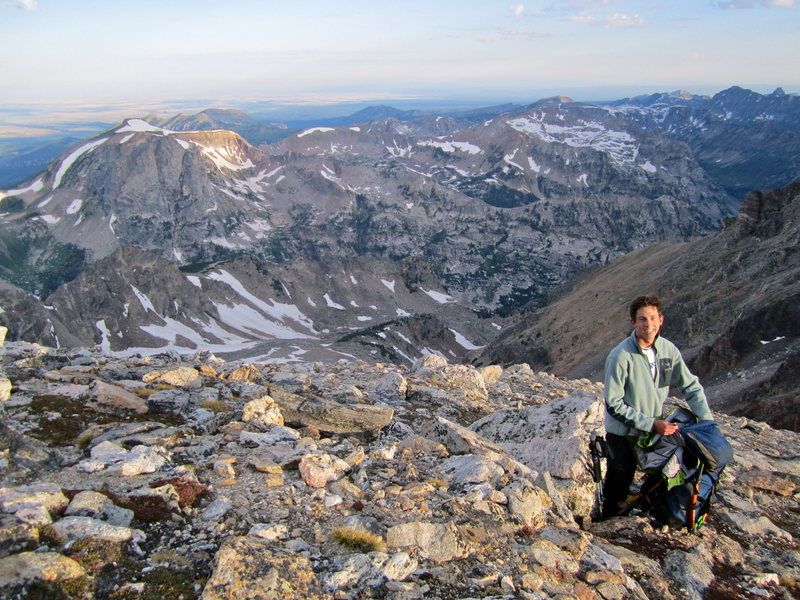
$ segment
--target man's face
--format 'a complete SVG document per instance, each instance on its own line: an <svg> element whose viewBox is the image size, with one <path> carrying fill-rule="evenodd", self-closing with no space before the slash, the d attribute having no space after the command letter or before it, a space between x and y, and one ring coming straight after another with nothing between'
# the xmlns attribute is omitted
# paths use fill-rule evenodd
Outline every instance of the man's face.
<svg viewBox="0 0 800 600"><path fill-rule="evenodd" d="M654 306L646 306L639 309L636 314L636 319L631 322L635 328L637 337L641 346L648 347L652 345L663 323L664 319L663 315Z"/></svg>

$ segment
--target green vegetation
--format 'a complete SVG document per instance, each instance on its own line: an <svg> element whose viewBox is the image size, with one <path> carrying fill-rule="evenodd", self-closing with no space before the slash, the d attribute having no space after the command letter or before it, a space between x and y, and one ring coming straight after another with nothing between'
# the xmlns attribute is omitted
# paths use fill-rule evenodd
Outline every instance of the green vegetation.
<svg viewBox="0 0 800 600"><path fill-rule="evenodd" d="M16 213L21 212L25 209L24 201L20 197L16 196L12 196L0 200L0 212L7 213Z"/></svg>
<svg viewBox="0 0 800 600"><path fill-rule="evenodd" d="M448 235L447 231L443 228L442 230L433 235L427 244L430 245L439 244L443 242L447 239Z"/></svg>
<svg viewBox="0 0 800 600"><path fill-rule="evenodd" d="M74 245L56 242L48 237L25 237L6 232L0 235L0 246L4 251L0 253L0 271L7 280L25 290L44 298L50 294L61 285L74 279L86 265L87 259L85 250Z"/></svg>

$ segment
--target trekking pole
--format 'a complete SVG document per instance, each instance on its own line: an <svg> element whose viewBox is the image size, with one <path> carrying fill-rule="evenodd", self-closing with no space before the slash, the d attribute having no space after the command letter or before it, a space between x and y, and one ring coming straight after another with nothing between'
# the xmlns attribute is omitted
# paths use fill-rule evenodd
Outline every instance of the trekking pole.
<svg viewBox="0 0 800 600"><path fill-rule="evenodd" d="M595 483L595 494L597 505L597 509L601 515L604 501L602 466L601 459L607 455L605 450L604 439L602 436L598 436L596 432L591 432L589 444L592 464L592 477Z"/></svg>
<svg viewBox="0 0 800 600"><path fill-rule="evenodd" d="M701 464L696 478L692 486L692 491L689 504L687 511L687 530L690 532L694 530L696 525L696 511L699 494L699 488L703 473L703 465Z"/></svg>

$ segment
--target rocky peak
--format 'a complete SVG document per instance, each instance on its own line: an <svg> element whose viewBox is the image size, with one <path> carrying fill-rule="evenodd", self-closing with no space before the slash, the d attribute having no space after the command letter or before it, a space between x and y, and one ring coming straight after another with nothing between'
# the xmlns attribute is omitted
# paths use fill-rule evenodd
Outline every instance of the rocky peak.
<svg viewBox="0 0 800 600"><path fill-rule="evenodd" d="M796 182L782 189L763 192L755 191L747 195L742 205L738 218L735 223L742 236L753 236L759 238L766 238L773 237L786 228L794 228L797 208L796 199L800 192L800 182Z"/></svg>
<svg viewBox="0 0 800 600"><path fill-rule="evenodd" d="M351 360L283 365L266 362L227 363L207 352L121 359L92 352L75 353L15 342L5 348L0 386L0 522L0 592L6 597L222 599L273 593L289 600L505 598L536 600L554 597L684 599L792 596L799 577L798 434L773 430L763 423L717 415L721 430L735 447L735 460L724 470L710 515L698 533L662 528L643 512L593 524L594 485L586 467L589 435L602 427L602 386L586 381L568 381L521 365L475 369L430 355L405 368Z"/></svg>

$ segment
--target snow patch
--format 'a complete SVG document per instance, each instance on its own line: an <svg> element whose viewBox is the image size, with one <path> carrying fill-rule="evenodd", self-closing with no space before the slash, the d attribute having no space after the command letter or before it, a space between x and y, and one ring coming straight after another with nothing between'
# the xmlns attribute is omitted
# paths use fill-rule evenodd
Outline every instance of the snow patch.
<svg viewBox="0 0 800 600"><path fill-rule="evenodd" d="M472 343L467 338L457 331L451 328L448 329L455 335L456 342L467 350L475 350L485 347L483 346L479 346Z"/></svg>
<svg viewBox="0 0 800 600"><path fill-rule="evenodd" d="M131 288L134 294L137 298L145 311L146 312L149 310L156 314L158 314L148 296L137 289L135 286L131 285Z"/></svg>
<svg viewBox="0 0 800 600"><path fill-rule="evenodd" d="M83 145L68 155L62 162L54 178L52 188L55 189L59 187L64 176L71 166L84 154L90 152L108 140L108 137L98 139Z"/></svg>
<svg viewBox="0 0 800 600"><path fill-rule="evenodd" d="M326 300L326 305L330 308L334 308L340 310L345 310L345 307L333 301L330 297L328 293L327 293L322 297Z"/></svg>
<svg viewBox="0 0 800 600"><path fill-rule="evenodd" d="M381 283L388 288L391 292L395 293L395 280L387 281L389 280L381 279Z"/></svg>
<svg viewBox="0 0 800 600"><path fill-rule="evenodd" d="M28 192L37 192L42 190L44 186L42 178L39 178L28 186L23 188L19 188L11 190L7 190L4 192L0 192L0 199L11 196L16 196L24 194Z"/></svg>
<svg viewBox="0 0 800 600"><path fill-rule="evenodd" d="M316 127L305 130L297 135L298 139L314 133L322 133L335 131L335 129L330 127Z"/></svg>
<svg viewBox="0 0 800 600"><path fill-rule="evenodd" d="M262 322L261 329L271 329L270 334L274 331L280 331L280 335L275 334L275 337L287 338L298 337L313 337L304 335L282 325L278 325L272 321L265 319L265 315L271 319L275 319L283 323L288 319L295 322L316 335L313 322L294 305L280 303L270 298L268 303L262 300L251 293L229 272L221 269L217 272L213 272L208 275L209 278L227 284L241 297L256 309L253 309L245 305L237 305L243 310L254 313L255 323Z"/></svg>
<svg viewBox="0 0 800 600"><path fill-rule="evenodd" d="M447 142L439 142L431 140L419 141L416 143L421 146L428 146L441 149L445 152L451 153L458 152L464 152L473 155L481 153L482 149L476 145L466 142L449 141Z"/></svg>
<svg viewBox="0 0 800 600"><path fill-rule="evenodd" d="M545 122L545 113L536 113L529 116L508 120L507 124L515 130L528 135L537 137L548 143L563 143L573 147L588 147L608 154L616 164L630 163L635 160L638 153L638 147L635 143L636 139L626 132L606 129L602 123L594 121L580 121L575 125L562 125Z"/></svg>
<svg viewBox="0 0 800 600"><path fill-rule="evenodd" d="M236 171L254 167L252 161L243 153L239 147L233 145L219 146L207 146L194 142L200 148L202 153L210 159L219 170L223 168Z"/></svg>
<svg viewBox="0 0 800 600"><path fill-rule="evenodd" d="M126 123L115 131L119 133L130 132L143 132L160 133L163 135L174 133L173 131L167 130L160 127L154 126L142 119L130 119L125 122Z"/></svg>
<svg viewBox="0 0 800 600"><path fill-rule="evenodd" d="M74 199L69 205L66 209L66 214L71 215L75 214L81 209L83 202L81 199Z"/></svg>
<svg viewBox="0 0 800 600"><path fill-rule="evenodd" d="M517 163L513 161L519 149L515 149L512 153L504 156L504 160L507 164L516 168L521 171L524 171L525 169Z"/></svg>
<svg viewBox="0 0 800 600"><path fill-rule="evenodd" d="M453 297L441 292L436 291L432 290L427 290L423 288L419 289L437 302L441 304L453 303L457 301Z"/></svg>

